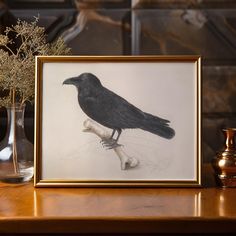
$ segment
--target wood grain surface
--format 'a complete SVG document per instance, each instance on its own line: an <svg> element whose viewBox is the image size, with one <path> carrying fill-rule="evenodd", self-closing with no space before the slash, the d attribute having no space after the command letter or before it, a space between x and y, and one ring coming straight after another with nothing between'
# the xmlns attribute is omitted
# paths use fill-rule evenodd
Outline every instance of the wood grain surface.
<svg viewBox="0 0 236 236"><path fill-rule="evenodd" d="M230 188L225 189L218 187L188 188L75 188L34 188L32 183L28 183L23 185L0 184L0 233L10 233L14 234L19 233L39 233L43 234L58 233L108 233L112 234L131 233L222 233L232 233L236 232L236 189Z"/></svg>

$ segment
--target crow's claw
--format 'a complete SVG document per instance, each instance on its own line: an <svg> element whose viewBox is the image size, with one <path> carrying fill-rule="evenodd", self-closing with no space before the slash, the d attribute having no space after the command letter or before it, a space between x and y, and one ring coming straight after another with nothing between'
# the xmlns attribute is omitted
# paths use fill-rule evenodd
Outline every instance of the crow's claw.
<svg viewBox="0 0 236 236"><path fill-rule="evenodd" d="M122 146L120 143L119 145L115 139L103 139L99 142L101 142L103 147L107 149L105 150L113 149L117 147Z"/></svg>
<svg viewBox="0 0 236 236"><path fill-rule="evenodd" d="M115 144L107 145L103 146L107 149L105 150L108 150L116 148L123 145L117 143L113 143Z"/></svg>

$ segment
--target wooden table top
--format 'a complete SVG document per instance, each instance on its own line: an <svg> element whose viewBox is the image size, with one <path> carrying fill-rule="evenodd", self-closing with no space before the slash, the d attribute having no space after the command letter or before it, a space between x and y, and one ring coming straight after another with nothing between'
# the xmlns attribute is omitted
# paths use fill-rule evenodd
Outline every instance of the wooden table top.
<svg viewBox="0 0 236 236"><path fill-rule="evenodd" d="M12 185L0 184L0 233L99 233L189 233L193 232L198 233L229 233L236 232L236 189L229 188L225 189L215 187L193 188L150 188L146 189L140 188L40 188L34 188L32 183L28 183L23 185Z"/></svg>

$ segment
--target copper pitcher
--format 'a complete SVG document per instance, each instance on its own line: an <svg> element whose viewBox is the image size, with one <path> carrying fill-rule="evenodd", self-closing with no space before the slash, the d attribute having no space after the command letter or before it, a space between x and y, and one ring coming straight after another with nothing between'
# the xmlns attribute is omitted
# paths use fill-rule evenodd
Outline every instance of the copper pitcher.
<svg viewBox="0 0 236 236"><path fill-rule="evenodd" d="M216 179L219 184L223 187L236 187L236 151L235 140L236 128L227 128L222 130L223 133L225 137L225 148L217 153L215 158L214 158L212 163L216 174Z"/></svg>

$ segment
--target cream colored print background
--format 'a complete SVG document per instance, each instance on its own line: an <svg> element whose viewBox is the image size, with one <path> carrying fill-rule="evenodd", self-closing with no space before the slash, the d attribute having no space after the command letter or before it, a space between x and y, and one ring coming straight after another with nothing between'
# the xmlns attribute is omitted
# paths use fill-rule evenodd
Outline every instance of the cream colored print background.
<svg viewBox="0 0 236 236"><path fill-rule="evenodd" d="M43 109L42 118L43 135L42 149L43 179L116 180L194 180L196 176L196 129L195 125L196 121L196 70L194 63L121 63L104 63L45 63L43 69ZM175 138L168 140L140 129L124 130L121 135L119 143L123 144L126 152L140 161L139 165L133 169L121 170L120 162L113 150L107 150L103 148L98 137L92 134L83 132L83 122L88 118L83 112L78 104L76 87L62 84L65 79L79 75L85 72L89 72L95 74L104 86L121 96L140 109L151 114L170 120L170 126L174 128L176 132Z"/></svg>

